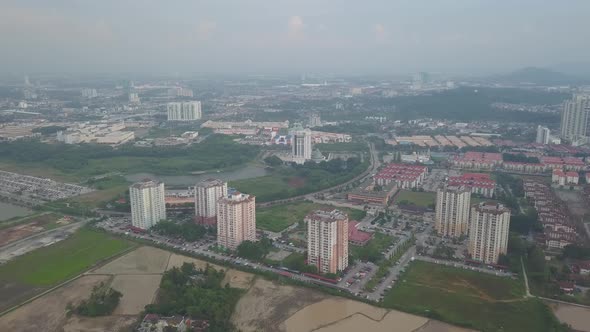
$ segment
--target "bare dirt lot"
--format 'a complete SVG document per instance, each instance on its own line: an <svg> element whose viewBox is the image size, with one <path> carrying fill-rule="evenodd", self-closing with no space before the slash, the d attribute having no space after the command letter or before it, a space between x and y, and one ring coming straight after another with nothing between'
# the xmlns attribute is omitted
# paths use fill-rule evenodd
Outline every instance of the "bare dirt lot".
<svg viewBox="0 0 590 332"><path fill-rule="evenodd" d="M326 298L326 296L318 292L305 288L281 285L259 278L258 278L246 294L238 302L234 313L232 317L232 321L236 326L238 330L247 331L283 331L280 326L286 319L305 306Z"/></svg>
<svg viewBox="0 0 590 332"><path fill-rule="evenodd" d="M552 304L551 306L556 316L561 322L569 324L573 329L577 331L590 332L590 309L585 308L571 305L560 304L558 305Z"/></svg>
<svg viewBox="0 0 590 332"><path fill-rule="evenodd" d="M240 331L265 331L304 332L314 331L329 332L348 332L365 331L388 332L392 331L401 332L466 332L471 331L440 322L417 316L393 310L388 310L376 307L360 302L326 295L306 288L283 285L262 279L256 279L249 291L241 298L232 317L232 321Z"/></svg>
<svg viewBox="0 0 590 332"><path fill-rule="evenodd" d="M111 284L112 288L119 291L123 294L119 304L114 313L116 315L137 315L144 310L145 306L153 302L156 293L161 281L162 275L152 274L154 275L119 275L115 276Z"/></svg>
<svg viewBox="0 0 590 332"><path fill-rule="evenodd" d="M17 225L5 228L0 230L0 247L27 237L40 232L44 231L49 224L54 222L59 219L58 215L51 213L47 213L29 217L25 217L16 221Z"/></svg>
<svg viewBox="0 0 590 332"><path fill-rule="evenodd" d="M131 331L131 326L138 318L134 316L111 316L91 318L72 316L63 327L61 331L66 332L101 332L124 331Z"/></svg>
<svg viewBox="0 0 590 332"><path fill-rule="evenodd" d="M575 215L580 217L590 211L584 200L580 191L560 190L555 190L555 191L559 198L565 201L571 213Z"/></svg>
<svg viewBox="0 0 590 332"><path fill-rule="evenodd" d="M111 274L115 275L132 274L162 274L166 269L171 253L154 247L140 247L140 248L103 266L91 272L95 274Z"/></svg>
<svg viewBox="0 0 590 332"><path fill-rule="evenodd" d="M12 312L0 317L0 326L4 331L19 332L50 332L59 331L66 323L66 305L69 303L76 303L89 296L93 286L109 279L109 276L84 276L52 292L29 303Z"/></svg>

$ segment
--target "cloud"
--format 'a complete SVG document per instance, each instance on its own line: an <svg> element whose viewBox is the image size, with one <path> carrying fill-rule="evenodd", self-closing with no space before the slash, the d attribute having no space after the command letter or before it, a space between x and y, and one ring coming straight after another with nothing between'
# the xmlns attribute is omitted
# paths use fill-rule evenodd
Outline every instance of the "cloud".
<svg viewBox="0 0 590 332"><path fill-rule="evenodd" d="M198 40L200 41L204 41L209 40L212 34L216 29L217 28L217 24L215 21L205 20L198 23L196 30L196 35Z"/></svg>
<svg viewBox="0 0 590 332"><path fill-rule="evenodd" d="M297 16L291 16L289 19L288 24L288 28L289 36L292 38L298 38L302 37L305 26L302 18L301 17L296 15Z"/></svg>
<svg viewBox="0 0 590 332"><path fill-rule="evenodd" d="M373 26L373 31L375 38L376 41L380 43L386 42L387 40L387 32L383 24L379 23L378 23Z"/></svg>

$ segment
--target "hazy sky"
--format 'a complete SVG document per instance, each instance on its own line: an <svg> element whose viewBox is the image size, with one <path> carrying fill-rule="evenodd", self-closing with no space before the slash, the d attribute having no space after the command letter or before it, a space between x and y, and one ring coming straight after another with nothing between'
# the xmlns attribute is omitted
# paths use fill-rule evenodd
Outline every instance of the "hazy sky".
<svg viewBox="0 0 590 332"><path fill-rule="evenodd" d="M294 0L290 1L272 0L159 0L0 0L0 72L77 71L230 72L301 73L305 72L340 73L406 73L418 71L464 72L507 71L524 66L544 66L561 63L586 62L590 59L590 0L493 0L488 1L468 0Z"/></svg>

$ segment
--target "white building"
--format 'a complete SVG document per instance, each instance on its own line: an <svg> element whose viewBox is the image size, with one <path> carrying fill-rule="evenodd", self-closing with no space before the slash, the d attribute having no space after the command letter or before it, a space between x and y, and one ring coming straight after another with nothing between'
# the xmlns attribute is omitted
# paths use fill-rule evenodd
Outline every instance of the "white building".
<svg viewBox="0 0 590 332"><path fill-rule="evenodd" d="M317 113L311 113L309 117L309 127L311 128L316 127L320 127L322 124L320 115Z"/></svg>
<svg viewBox="0 0 590 332"><path fill-rule="evenodd" d="M550 143L550 138L551 138L550 134L550 130L546 127L539 125L537 128L536 143L545 145Z"/></svg>
<svg viewBox="0 0 590 332"><path fill-rule="evenodd" d="M292 141L292 158L295 163L302 164L311 159L312 150L311 131L309 128L304 129L300 124L296 124L291 131Z"/></svg>
<svg viewBox="0 0 590 332"><path fill-rule="evenodd" d="M84 98L94 98L98 96L97 90L96 89L88 88L83 88L81 92L81 93Z"/></svg>
<svg viewBox="0 0 590 332"><path fill-rule="evenodd" d="M140 99L138 93L129 93L128 97L129 99L129 103L134 104L138 104L140 103Z"/></svg>
<svg viewBox="0 0 590 332"><path fill-rule="evenodd" d="M149 229L158 222L166 219L165 192L164 183L150 180L133 184L129 189L130 193L130 197L132 220L132 226L142 229Z"/></svg>
<svg viewBox="0 0 590 332"><path fill-rule="evenodd" d="M195 188L195 214L197 223L207 225L215 225L217 218L217 203L219 199L227 196L228 192L227 187L227 183L218 179L207 179L198 183Z"/></svg>
<svg viewBox="0 0 590 332"><path fill-rule="evenodd" d="M232 250L234 250L244 241L256 241L256 224L255 201L255 196L234 192L225 197L219 199L217 203L217 242L219 246Z"/></svg>
<svg viewBox="0 0 590 332"><path fill-rule="evenodd" d="M510 217L511 214L509 209L498 203L481 203L471 208L471 213L469 231L469 245L468 250L472 259L488 264L497 264L501 254L506 254L508 245Z"/></svg>
<svg viewBox="0 0 590 332"><path fill-rule="evenodd" d="M188 102L176 102L168 103L167 108L167 117L168 121L193 121L201 119L202 115L201 108L201 101L190 101Z"/></svg>
<svg viewBox="0 0 590 332"><path fill-rule="evenodd" d="M192 98L193 96L193 90L191 89L180 87L174 87L168 90L168 95L171 97L188 97Z"/></svg>
<svg viewBox="0 0 590 332"><path fill-rule="evenodd" d="M468 234L471 190L462 186L459 187L447 186L437 190L435 218L435 228L439 236L458 237Z"/></svg>
<svg viewBox="0 0 590 332"><path fill-rule="evenodd" d="M308 238L308 264L317 267L319 273L336 273L345 269L348 265L348 215L336 209L328 211L324 210L317 210L306 216L305 221L307 224Z"/></svg>
<svg viewBox="0 0 590 332"><path fill-rule="evenodd" d="M583 140L588 136L588 124L590 109L590 95L575 95L572 99L564 102L563 110L561 116L561 126L560 130L561 138L566 139L572 142Z"/></svg>

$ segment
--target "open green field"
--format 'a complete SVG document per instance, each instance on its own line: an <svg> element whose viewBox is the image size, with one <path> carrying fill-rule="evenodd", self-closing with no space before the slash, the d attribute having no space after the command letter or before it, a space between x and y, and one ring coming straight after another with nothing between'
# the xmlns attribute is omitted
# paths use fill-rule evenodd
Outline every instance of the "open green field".
<svg viewBox="0 0 590 332"><path fill-rule="evenodd" d="M93 144L68 145L64 144L47 144L35 141L24 141L0 143L0 168L12 171L74 182L82 181L90 177L111 172L130 173L146 172L165 175L188 174L192 172L231 167L244 164L253 160L259 152L259 147L238 144L230 137L218 135L212 135L203 142L185 147L154 147L150 148L138 147L129 144L115 148Z"/></svg>
<svg viewBox="0 0 590 332"><path fill-rule="evenodd" d="M275 232L279 232L293 224L303 220L306 215L315 210L322 208L335 208L348 213L351 220L359 220L365 217L365 211L345 208L332 207L327 205L318 204L309 202L300 201L298 202L276 205L271 207L257 209L256 220L257 228Z"/></svg>
<svg viewBox="0 0 590 332"><path fill-rule="evenodd" d="M102 260L121 252L133 246L132 242L113 237L105 233L83 228L68 238L53 245L36 250L10 261L4 265L0 266L0 282L5 283L16 282L30 286L42 287L56 284L81 273Z"/></svg>
<svg viewBox="0 0 590 332"><path fill-rule="evenodd" d="M424 262L416 261L411 264L405 273L399 279L393 289L386 294L383 301L384 306L404 310L483 331L561 331L561 327L547 306L535 299L525 299L523 282L519 279L504 278L472 271L438 265Z"/></svg>
<svg viewBox="0 0 590 332"><path fill-rule="evenodd" d="M321 164L313 166L297 167L280 167L274 170L268 175L254 178L231 181L229 185L245 193L254 194L257 198L257 202L265 202L293 197L307 194L339 185L353 179L367 169L369 165L368 161L361 163L357 160L356 162L349 162L348 168L344 169L339 165L345 162L339 161L331 161L327 163L335 166L323 166ZM329 168L333 167L335 170Z"/></svg>
<svg viewBox="0 0 590 332"><path fill-rule="evenodd" d="M436 193L432 192L417 192L406 190L400 190L400 192L396 195L395 202L399 204L400 203L411 204L422 207L428 208L435 204L436 197Z"/></svg>

